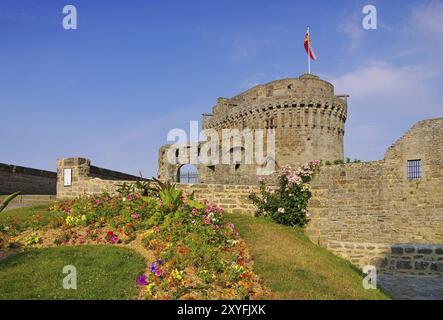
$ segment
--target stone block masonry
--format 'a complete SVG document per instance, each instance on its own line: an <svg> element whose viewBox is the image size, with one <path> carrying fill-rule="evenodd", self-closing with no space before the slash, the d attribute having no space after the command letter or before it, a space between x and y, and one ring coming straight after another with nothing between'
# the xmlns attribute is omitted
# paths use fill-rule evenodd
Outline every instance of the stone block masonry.
<svg viewBox="0 0 443 320"><path fill-rule="evenodd" d="M94 167L90 165L90 160L82 158L66 158L57 161L58 172L57 187L57 199L63 199L74 198L86 194L98 194L104 192L115 193L118 186L123 183L132 183L141 178L105 169ZM178 188L189 193L193 192L196 199L201 200L205 199L212 203L216 203L229 212L244 214L253 214L254 208L248 199L248 195L254 190L258 190L257 186L216 185L196 184L177 184ZM63 182L64 180L63 173L66 168L72 169L72 186L65 187ZM98 171L101 176L96 176Z"/></svg>
<svg viewBox="0 0 443 320"><path fill-rule="evenodd" d="M361 268L367 265L375 265L379 271L386 274L393 273L398 274L398 273L422 275L443 275L443 245L411 244L389 244L369 243L347 242L329 240L325 246L339 256L350 261L355 265Z"/></svg>
<svg viewBox="0 0 443 320"><path fill-rule="evenodd" d="M307 228L307 233L313 241L323 244L330 240L366 243L426 243L443 244L443 118L418 122L400 139L388 149L383 160L364 163L327 166L323 166L320 173L312 183L312 196L309 207L311 221ZM420 177L412 179L408 175L408 164L410 160L420 160Z"/></svg>
<svg viewBox="0 0 443 320"><path fill-rule="evenodd" d="M33 195L56 195L56 188L57 174L54 172L7 164L0 163L0 195L10 194L17 191L21 191L22 194Z"/></svg>
<svg viewBox="0 0 443 320"><path fill-rule="evenodd" d="M114 193L119 184L126 182L133 182L142 179L139 177L135 176L107 169L91 166L89 159L81 158L66 158L57 160L57 199L68 198L73 198L85 194L94 194L104 192ZM72 169L72 186L64 186L64 169L68 169Z"/></svg>
<svg viewBox="0 0 443 320"><path fill-rule="evenodd" d="M333 161L339 159L343 159L343 143L347 113L347 95L336 95L332 84L312 74L305 74L297 78L280 79L266 84L256 86L231 98L219 98L216 105L212 109L212 115L205 114L202 123L203 128L217 132L220 146L218 163L214 165L197 164L200 182L210 184L250 185L256 183L258 166L266 167L268 162L284 165L298 166L314 159ZM275 135L275 157L269 154L268 143L267 139L268 133L264 134L263 147L269 155L264 163L249 164L245 161L247 150L252 151L245 141L240 141L227 145L223 143L223 131L231 129L247 130L272 130ZM180 164L171 164L168 158L168 151L172 146L167 145L160 147L158 161L158 175L162 180L179 181L182 165L188 161L189 151L189 146L175 149ZM241 163L223 163L223 158L233 158L235 148L239 151L242 159Z"/></svg>
<svg viewBox="0 0 443 320"><path fill-rule="evenodd" d="M248 198L252 191L258 192L258 186L234 185L201 184L178 184L177 187L182 190L189 193L193 192L196 200L206 200L210 203L214 203L225 209L226 211L238 214L246 214L250 215L254 213L255 209L253 205Z"/></svg>

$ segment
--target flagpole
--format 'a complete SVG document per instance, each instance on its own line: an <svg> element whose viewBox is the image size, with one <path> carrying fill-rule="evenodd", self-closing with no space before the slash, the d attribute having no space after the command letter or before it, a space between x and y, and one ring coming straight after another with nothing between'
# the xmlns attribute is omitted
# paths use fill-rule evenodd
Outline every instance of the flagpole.
<svg viewBox="0 0 443 320"><path fill-rule="evenodd" d="M308 64L308 74L312 73L311 72L310 63L310 58L309 54L310 48L310 39L309 26L307 26L308 40L308 48L307 52Z"/></svg>

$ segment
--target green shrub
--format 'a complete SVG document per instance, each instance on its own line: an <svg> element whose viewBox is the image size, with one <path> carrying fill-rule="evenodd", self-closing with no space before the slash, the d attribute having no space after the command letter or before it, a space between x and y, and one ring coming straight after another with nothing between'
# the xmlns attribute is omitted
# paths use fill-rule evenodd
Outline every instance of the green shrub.
<svg viewBox="0 0 443 320"><path fill-rule="evenodd" d="M278 181L277 186L267 186L264 181L260 181L260 194L252 193L249 197L257 208L256 216L267 216L279 223L286 225L303 227L308 221L308 218L306 210L308 202L311 196L310 188L309 184L319 166L319 161L315 160L294 171L288 166L284 166L278 176Z"/></svg>

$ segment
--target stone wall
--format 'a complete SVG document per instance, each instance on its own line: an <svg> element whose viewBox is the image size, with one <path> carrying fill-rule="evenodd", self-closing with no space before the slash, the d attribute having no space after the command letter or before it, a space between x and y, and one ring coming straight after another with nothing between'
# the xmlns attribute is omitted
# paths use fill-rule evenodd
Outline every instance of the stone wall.
<svg viewBox="0 0 443 320"><path fill-rule="evenodd" d="M34 206L39 205L45 205L49 204L55 200L57 195L53 194L55 195L20 195L13 199L9 204L5 210L9 210L18 208ZM0 201L4 200L7 196L8 195L3 195L5 196L0 196Z"/></svg>
<svg viewBox="0 0 443 320"><path fill-rule="evenodd" d="M142 179L139 177L135 176L107 169L91 166L91 163L89 159L81 158L66 158L57 160L57 198L73 198L85 194L89 194L100 193L106 191L112 193L115 191L119 184L126 182L133 182ZM64 169L72 169L72 186L64 186Z"/></svg>
<svg viewBox="0 0 443 320"><path fill-rule="evenodd" d="M115 193L118 186L123 183L132 183L140 178L133 176L133 180L115 180L99 178L89 174L91 166L89 159L79 158L62 159L57 161L58 170L57 199L65 199L74 198L86 194L98 194L103 192L107 192L111 194ZM230 212L244 214L252 214L254 211L254 206L248 201L248 196L253 190L257 190L257 186L214 185L206 184L177 184L178 188L189 193L194 192L195 199L202 200L207 199L209 202L218 204L226 210ZM72 186L66 187L63 184L63 172L65 168L72 168ZM116 175L112 173L112 178ZM128 177L126 175L121 177Z"/></svg>
<svg viewBox="0 0 443 320"><path fill-rule="evenodd" d="M443 243L443 118L419 122L400 139L387 150L384 160L365 163L325 166L321 167L321 172L312 183L313 196L310 202L309 211L311 215L311 222L307 229L308 235L316 242L325 243L329 240L361 242L396 243ZM422 177L416 180L407 179L407 160L421 159Z"/></svg>
<svg viewBox="0 0 443 320"><path fill-rule="evenodd" d="M255 209L254 207L248 198L249 194L253 191L258 191L257 186L233 185L195 184L178 184L177 187L186 192L194 192L195 199L200 200L206 199L211 203L215 203L225 209L226 211L239 214L246 214L250 215L254 213Z"/></svg>
<svg viewBox="0 0 443 320"><path fill-rule="evenodd" d="M10 194L17 191L22 191L23 194L38 195L56 195L56 185L57 173L43 170L0 163L0 194Z"/></svg>
<svg viewBox="0 0 443 320"><path fill-rule="evenodd" d="M400 273L426 275L443 275L443 245L409 244L394 244L364 243L335 241L331 240L327 242L326 247L338 255L350 261L357 266L361 268L367 265L372 265L376 266L378 270L384 273Z"/></svg>

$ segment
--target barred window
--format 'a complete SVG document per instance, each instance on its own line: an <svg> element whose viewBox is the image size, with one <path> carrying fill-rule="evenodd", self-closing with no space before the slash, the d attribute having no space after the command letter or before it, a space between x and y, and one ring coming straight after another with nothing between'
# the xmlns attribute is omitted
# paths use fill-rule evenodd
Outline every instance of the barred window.
<svg viewBox="0 0 443 320"><path fill-rule="evenodd" d="M413 180L417 180L421 178L421 160L419 159L415 159L417 160L408 160L407 166L408 170L408 179Z"/></svg>

